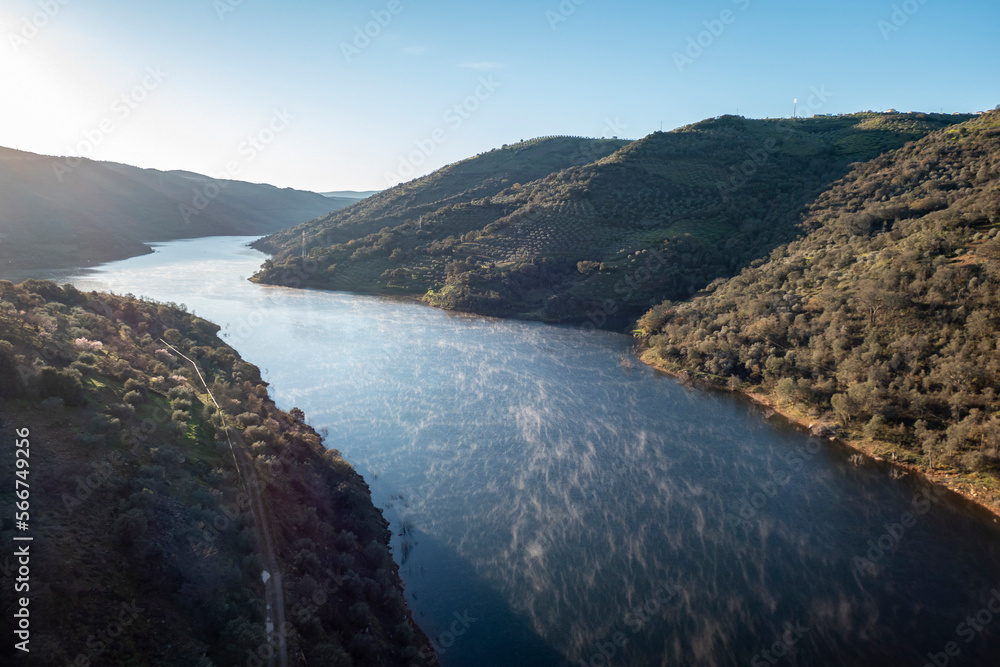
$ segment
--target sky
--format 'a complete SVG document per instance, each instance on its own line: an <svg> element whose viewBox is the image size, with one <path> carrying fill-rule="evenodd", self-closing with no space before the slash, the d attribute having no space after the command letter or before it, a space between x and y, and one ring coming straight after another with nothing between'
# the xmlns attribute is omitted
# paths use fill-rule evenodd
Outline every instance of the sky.
<svg viewBox="0 0 1000 667"><path fill-rule="evenodd" d="M507 143L547 135L636 138L728 113L757 118L888 109L955 112L990 110L1000 104L1000 4L990 0L843 0L816 3L797 0L714 0L706 2L643 2L636 0L515 0L484 4L453 0L366 0L359 2L281 0L4 0L0 7L0 146L49 155L71 155L166 170L176 169L314 191L382 189Z"/></svg>

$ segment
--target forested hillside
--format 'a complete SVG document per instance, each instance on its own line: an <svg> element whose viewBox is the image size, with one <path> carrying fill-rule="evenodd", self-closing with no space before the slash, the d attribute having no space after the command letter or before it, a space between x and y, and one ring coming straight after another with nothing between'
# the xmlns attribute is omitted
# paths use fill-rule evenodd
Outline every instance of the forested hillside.
<svg viewBox="0 0 1000 667"><path fill-rule="evenodd" d="M846 174L852 162L866 160L969 117L917 114L861 114L796 120L750 120L729 115L630 143L558 138L508 146L381 193L352 208L266 238L258 247L276 254L254 279L262 282L348 290L421 295L432 305L484 314L512 316L622 328L663 298L686 299L716 278L730 276L780 244L795 238L800 212L831 183Z"/></svg>
<svg viewBox="0 0 1000 667"><path fill-rule="evenodd" d="M285 651L291 664L350 666L436 664L430 644L411 619L389 548L388 524L372 503L367 485L335 449L327 450L296 408L287 414L274 406L258 371L215 336L219 327L172 306L30 281L18 286L0 280L0 432L3 441L0 495L5 545L16 535L31 535L30 592L32 665L262 665L279 652L276 638L286 629ZM28 532L15 532L15 468L30 485ZM13 659L12 608L5 607L3 656ZM13 591L16 570L7 559L2 574L4 591ZM270 637L265 626L265 597L276 629ZM14 454L18 441L30 443L30 458Z"/></svg>
<svg viewBox="0 0 1000 667"><path fill-rule="evenodd" d="M995 493L1000 462L1000 182L1000 110L937 133L856 168L811 205L803 223L808 236L777 249L732 280L715 282L705 293L687 304L661 303L642 318L639 325L649 344L645 359L667 369L768 396L805 420L824 420L875 453L942 472L963 472L962 487L970 494Z"/></svg>
<svg viewBox="0 0 1000 667"><path fill-rule="evenodd" d="M215 235L249 235L270 233L350 205L350 200L334 200L315 193L229 180L220 180L188 172L154 170L74 158L59 158L0 148L0 277L22 276L31 270L86 266L150 252L143 243Z"/></svg>

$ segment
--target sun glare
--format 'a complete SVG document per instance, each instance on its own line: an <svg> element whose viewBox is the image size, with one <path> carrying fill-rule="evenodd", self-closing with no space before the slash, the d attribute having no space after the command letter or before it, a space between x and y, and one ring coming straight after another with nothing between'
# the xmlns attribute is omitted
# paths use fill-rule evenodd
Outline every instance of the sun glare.
<svg viewBox="0 0 1000 667"><path fill-rule="evenodd" d="M108 83L100 73L102 69L40 37L21 45L17 48L4 43L0 71L0 88L6 103L0 106L0 145L49 154L79 153L76 149L89 130L88 123L98 127L102 113L106 113ZM0 25L11 26L10 21L1 21Z"/></svg>

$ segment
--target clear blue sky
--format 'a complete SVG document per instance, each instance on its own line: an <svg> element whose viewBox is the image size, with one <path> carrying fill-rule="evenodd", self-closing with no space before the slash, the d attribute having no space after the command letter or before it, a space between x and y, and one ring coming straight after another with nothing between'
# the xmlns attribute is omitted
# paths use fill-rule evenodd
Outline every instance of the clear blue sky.
<svg viewBox="0 0 1000 667"><path fill-rule="evenodd" d="M403 173L418 175L505 143L548 134L637 137L729 112L754 117L789 116L796 97L801 112L836 113L875 109L977 112L1000 104L1000 4L985 0L842 0L827 2L792 0L714 0L710 2L641 2L633 0L516 0L485 4L453 0L368 0L353 3L262 0L63 0L5 0L0 9L0 145L46 154L78 154L141 166L222 174L234 166L237 178L313 190L384 189ZM815 109L808 109L813 87L830 97ZM702 31L703 52L684 53ZM370 44L354 38L369 22ZM675 53L698 56L677 65ZM343 44L359 49L345 57ZM381 11L385 28L372 22ZM478 92L459 112L453 108Z"/></svg>

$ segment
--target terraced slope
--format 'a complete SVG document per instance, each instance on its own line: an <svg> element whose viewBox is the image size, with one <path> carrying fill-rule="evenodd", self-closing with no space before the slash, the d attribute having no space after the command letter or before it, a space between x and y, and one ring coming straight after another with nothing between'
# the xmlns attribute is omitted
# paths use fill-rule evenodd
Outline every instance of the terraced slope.
<svg viewBox="0 0 1000 667"><path fill-rule="evenodd" d="M381 193L360 205L264 239L257 247L276 254L254 278L260 282L335 289L420 295L433 305L485 314L623 327L664 298L685 299L717 278L729 276L797 234L801 211L831 183L848 172L851 163L870 159L937 129L968 119L956 116L861 114L803 120L752 120L726 116L622 145L591 140L547 139L515 145L448 167L427 177ZM550 167L569 158L572 163L556 169Z"/></svg>

